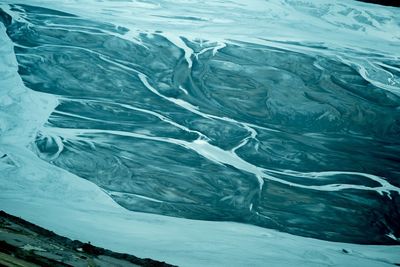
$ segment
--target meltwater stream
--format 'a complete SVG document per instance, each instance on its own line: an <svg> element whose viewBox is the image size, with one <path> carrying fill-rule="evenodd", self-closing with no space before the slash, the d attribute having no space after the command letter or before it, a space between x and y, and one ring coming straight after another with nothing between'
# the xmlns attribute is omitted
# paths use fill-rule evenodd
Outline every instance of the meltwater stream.
<svg viewBox="0 0 400 267"><path fill-rule="evenodd" d="M44 125L36 133L29 147L41 159L96 184L120 205L129 210L200 220L241 222L302 236L334 241L367 244L397 244L400 236L400 59L400 49L394 49L400 42L399 28L400 16L385 17L368 11L368 4L359 4L359 10L354 7L324 5L313 19L329 20L325 38L337 38L336 33L329 33L329 26L344 29L342 34L354 31L374 34L382 39L381 48L371 46L371 39L350 47L351 38L343 35L343 44L332 41L318 42L311 28L304 37L305 41L261 35L257 24L253 32L240 31L230 17L211 18L214 14L196 1L175 3L177 11L194 12L185 5L198 5L198 12L210 18L167 14L170 2L132 2L149 13L129 18L129 23L111 23L107 18L118 15L117 10L126 18L123 2L105 8L97 0L99 17L80 14L78 2L67 2L59 11L53 5L2 4L0 18L14 47L20 77L27 88L51 97L58 102ZM298 1L265 1L264 6L282 5L290 12L307 14L318 7ZM221 1L214 4L223 6L234 15L241 10L240 4ZM332 15L339 15L351 19L351 23L338 24ZM186 24L199 27L199 34L183 30ZM386 27L393 27L393 34L387 38ZM277 32L278 26L271 24L271 31ZM35 106L29 106L30 112L35 113ZM243 19L250 19L252 14L245 14ZM175 24L178 33L171 31Z"/></svg>

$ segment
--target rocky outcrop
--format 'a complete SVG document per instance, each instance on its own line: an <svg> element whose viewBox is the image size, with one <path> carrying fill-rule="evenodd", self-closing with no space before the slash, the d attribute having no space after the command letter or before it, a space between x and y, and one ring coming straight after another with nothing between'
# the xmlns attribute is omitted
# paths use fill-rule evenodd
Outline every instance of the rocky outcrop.
<svg viewBox="0 0 400 267"><path fill-rule="evenodd" d="M27 266L31 267L40 266L53 266L51 267L66 266L128 266L168 267L173 265L150 259L143 259L127 254L114 252L103 248L92 245L90 242L86 243L76 240L71 240L19 218L6 213L0 210L0 266Z"/></svg>
<svg viewBox="0 0 400 267"><path fill-rule="evenodd" d="M400 2L397 0L358 0L358 1L377 4L388 6L400 7Z"/></svg>

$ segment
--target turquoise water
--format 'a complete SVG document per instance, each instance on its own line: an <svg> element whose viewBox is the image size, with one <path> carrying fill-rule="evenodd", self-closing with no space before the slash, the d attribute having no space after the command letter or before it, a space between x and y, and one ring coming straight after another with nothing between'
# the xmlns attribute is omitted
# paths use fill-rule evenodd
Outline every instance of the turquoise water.
<svg viewBox="0 0 400 267"><path fill-rule="evenodd" d="M178 36L178 40L161 30L140 32L134 39L125 38L132 31L125 27L89 19L56 10L24 5L11 5L12 17L1 11L1 18L14 45L20 75L26 87L32 90L57 96L58 104L30 147L40 158L98 185L120 205L130 210L201 220L242 222L303 236L335 241L374 244L396 244L400 231L399 219L400 101L398 94L400 75L400 62L397 55L347 48L336 49L319 44L273 41L263 44L238 40L216 41ZM172 19L202 21L192 17L178 16ZM392 80L382 85L387 75Z"/></svg>

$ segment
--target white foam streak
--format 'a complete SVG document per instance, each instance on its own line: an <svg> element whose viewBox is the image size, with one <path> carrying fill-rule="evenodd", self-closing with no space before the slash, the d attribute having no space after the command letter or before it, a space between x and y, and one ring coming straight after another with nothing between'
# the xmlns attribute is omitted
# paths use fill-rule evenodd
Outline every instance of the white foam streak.
<svg viewBox="0 0 400 267"><path fill-rule="evenodd" d="M172 43L176 46L182 49L184 53L184 56L188 64L188 69L192 68L193 63L192 58L194 51L189 47L188 47L182 39L182 38L177 36L173 34L167 33L165 33L161 34L165 37Z"/></svg>
<svg viewBox="0 0 400 267"><path fill-rule="evenodd" d="M313 177L319 177L331 175L347 174L363 176L379 183L382 186L376 187L370 187L361 185L343 184L311 185L305 185L292 182L272 176L270 173L277 173L285 175L291 175L296 172L286 171L288 172L282 172L261 168L245 161L236 154L235 151L247 143L250 137L251 138L255 139L257 132L250 126L257 127L258 126L241 122L225 117L222 118L214 115L206 114L198 110L198 108L182 100L164 96L160 93L148 82L147 77L143 74L139 74L139 77L142 82L150 91L163 98L193 113L209 119L216 119L235 123L244 127L251 133L251 136L246 138L236 147L231 151L227 151L212 145L204 140L197 140L192 143L182 142L175 140L174 143L181 145L193 150L208 159L221 164L226 164L234 167L240 170L254 174L258 181L261 189L264 183L263 179L266 179L292 186L306 189L324 191L338 191L350 189L357 190L362 190L375 191L381 194L384 192L390 197L390 191L400 192L400 189L392 185L382 178L370 174L343 172L327 172L313 173ZM301 178L301 175L307 176L311 174L295 173L298 174Z"/></svg>
<svg viewBox="0 0 400 267"><path fill-rule="evenodd" d="M400 189L392 185L382 178L369 174L354 172L335 171L329 172L322 172L304 173L289 171L278 171L266 169L256 166L244 160L232 151L227 151L212 145L205 140L200 139L190 142L178 139L147 135L138 133L110 130L88 129L57 128L53 127L47 131L53 134L61 135L72 140L88 141L85 136L91 135L106 134L136 138L168 143L180 146L193 151L207 159L219 164L229 165L243 171L253 174L257 178L259 185L259 189L262 190L265 179L295 187L312 190L325 191L338 191L350 189L355 190L362 190L375 191L381 194L384 192L390 196L391 191L400 193ZM377 182L382 186L376 187L370 187L361 185L343 184L309 185L305 185L292 182L272 176L271 173L301 177L314 177L314 178L338 175L356 175L365 177Z"/></svg>

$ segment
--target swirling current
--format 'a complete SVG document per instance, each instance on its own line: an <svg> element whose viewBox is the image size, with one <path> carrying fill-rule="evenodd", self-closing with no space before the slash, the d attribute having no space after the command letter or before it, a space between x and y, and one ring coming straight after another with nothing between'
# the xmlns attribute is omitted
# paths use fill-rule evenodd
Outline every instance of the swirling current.
<svg viewBox="0 0 400 267"><path fill-rule="evenodd" d="M10 4L0 12L0 16L8 36L13 43L20 77L28 89L56 97L57 104L28 147L41 159L96 184L120 205L129 210L198 220L239 222L278 230L296 235L334 241L365 244L398 244L400 233L400 59L400 54L358 49L349 46L333 47L323 43L277 40L264 36L257 42L240 39L209 39L173 35L161 29L134 33L127 27L84 17L55 9L23 4ZM172 20L202 22L201 18L176 16ZM383 23L383 19L371 14L369 23Z"/></svg>

